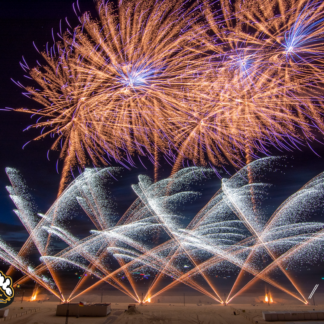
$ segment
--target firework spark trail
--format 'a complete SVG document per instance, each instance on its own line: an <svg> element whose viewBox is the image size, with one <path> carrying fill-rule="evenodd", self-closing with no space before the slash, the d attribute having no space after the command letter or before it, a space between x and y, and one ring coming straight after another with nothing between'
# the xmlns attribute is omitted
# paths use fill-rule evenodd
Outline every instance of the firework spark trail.
<svg viewBox="0 0 324 324"><path fill-rule="evenodd" d="M213 258L202 264L200 268L204 269L208 268L220 262L225 259L229 258L225 256L226 257L219 257ZM305 231L305 226L310 226L315 231L323 227L322 223L316 223L311 225L303 223L299 225L299 231ZM276 287L290 294L294 297L302 301L300 298L279 286L278 284L269 278L261 278ZM248 269L246 266L246 260L243 264L236 264L241 268L255 275L255 274L260 272L260 270L254 269L250 267ZM302 241L305 237L305 236L297 238L300 235L289 236L289 240L299 238L293 243L295 244ZM226 256L234 252L234 254L241 253L243 252L237 249L231 252L232 247L231 249L226 251ZM271 241L270 245L271 244L275 244L279 245L279 246L286 242L281 239L276 241ZM175 282L166 287L159 292L160 293L172 287L177 283ZM193 269L190 273L191 276L197 273L197 269ZM262 244L256 245L256 247L263 247L264 243ZM245 241L243 249L246 249L246 243ZM207 242L208 247L212 242ZM197 247L197 242L192 245ZM207 247L201 247L203 250ZM210 264L212 260L214 264ZM232 262L235 263L234 259L230 261L234 261ZM276 263L274 262L271 264L273 265ZM292 244L289 241L288 244ZM256 248L253 245L253 249ZM240 243L241 244L244 242Z"/></svg>
<svg viewBox="0 0 324 324"><path fill-rule="evenodd" d="M135 288L133 283L131 282L133 289L137 296L138 296L138 295ZM124 269L126 273L127 277L130 277L128 272L127 270L126 272L127 268L124 268ZM126 232L127 230L127 226L124 226L123 230L124 229L126 228ZM146 251L141 251L144 252L148 252ZM119 258L118 261L120 262ZM133 223L132 226L134 226ZM112 246L112 244L109 245ZM70 298L72 296L71 294ZM141 224L144 225L146 224Z"/></svg>
<svg viewBox="0 0 324 324"><path fill-rule="evenodd" d="M82 242L82 248L80 248L80 242L75 238L73 238L71 234L66 232L59 228L52 226L49 228L44 228L51 233L57 236L67 243L71 249L70 251L66 252L64 257L62 256L59 257L61 261L73 258L73 255L76 253L92 264L95 264L95 267L105 275L109 275L109 272L101 263L96 261L97 259L90 249L93 249L93 239L91 244ZM113 282L109 281L111 285L125 293L127 295L136 300L136 297L132 295L122 282L114 277L112 279ZM89 272L97 276L99 275L96 272L89 270ZM50 257L51 260L55 260L54 257ZM102 274L99 278L103 278ZM85 247L84 245L88 245ZM137 298L138 301L138 295Z"/></svg>
<svg viewBox="0 0 324 324"><path fill-rule="evenodd" d="M103 269L104 269L101 265L102 260L103 262L103 258L107 257L108 252L109 250L109 246L107 249L97 256L95 260L89 265L89 269L84 273L93 272L97 267ZM127 276L128 281L130 282L133 290L135 294L135 297L132 297L133 299L138 301L139 297L132 279L128 274L127 268L122 266L124 266L123 262L122 261L121 263L119 259L118 260L120 266L124 271ZM76 286L75 287L71 292L67 300L71 300L76 291L79 289L86 279L87 277L83 275ZM112 276L112 280L116 280L116 276ZM106 270L102 272L110 273L105 269ZM108 246L112 245L108 243L107 246ZM109 283L111 284L110 280ZM117 288L119 287L114 286ZM130 294L129 290L128 293Z"/></svg>
<svg viewBox="0 0 324 324"><path fill-rule="evenodd" d="M308 247L308 243L309 244L313 243L313 241L318 240L318 242L316 243L322 244L323 238L324 240L323 234L323 230L319 231L321 232L315 234L309 238L310 237L305 237L305 241L304 239L300 244L298 244L286 252L278 258L277 257L276 263L273 263L270 264L251 280L243 287L233 296L229 300L229 302L245 290L257 280L261 277L266 273L271 271L271 270L279 265L277 263L281 263L292 257L294 257L296 253L301 252L302 247L303 248Z"/></svg>
<svg viewBox="0 0 324 324"><path fill-rule="evenodd" d="M6 188L11 198L15 204L18 209L15 212L24 226L27 230L29 234L33 231L31 230L38 224L34 218L37 213L37 208L31 198L27 190L26 191L26 186L22 178L16 170L11 168L6 168L6 172L8 176L12 186L7 186ZM7 275L9 275L12 273L13 267L10 267L8 270ZM24 215L25 217L21 216Z"/></svg>
<svg viewBox="0 0 324 324"><path fill-rule="evenodd" d="M168 275L168 276L177 278L180 277L181 273L179 273L177 269L172 268L166 269L168 268L163 267L164 261L163 257L153 258L150 256L149 260L145 260L142 255L135 259L134 260L134 255L130 255L129 250L124 250L123 253L116 253L117 257L118 256L133 260L119 269L116 270L108 276L102 279L85 290L72 298L70 300L74 299L81 295L97 286L102 282L107 280L109 277L114 275L123 270L131 265L135 264L140 263L139 267L146 266L153 268L159 271L164 271L164 274ZM186 280L182 282L193 288L210 297L216 301L215 297L198 284L190 281ZM136 264L135 269L138 267Z"/></svg>
<svg viewBox="0 0 324 324"><path fill-rule="evenodd" d="M266 146L270 144L282 149L291 149L301 142L302 136L306 141L313 139L312 128L316 127L323 129L322 118L318 114L322 109L322 96L317 89L318 80L322 76L317 72L312 75L306 70L310 60L317 63L317 68L322 69L320 54L323 50L322 42L323 16L321 9L323 5L316 1L293 1L275 0L265 4L261 1L237 1L233 5L225 1L221 1L222 14L214 13L208 1L204 1L205 15L211 28L216 36L214 43L210 41L207 45L216 52L224 43L226 47L223 60L216 65L221 67L217 70L217 77L215 84L222 96L220 103L229 107L233 104L237 105L236 109L231 109L232 117L231 124L235 131L241 131L248 140L248 147L267 153ZM299 60L287 60L284 54L286 47L281 43L284 39L297 42L301 53L309 51L308 57L314 55L306 63L302 54ZM317 50L310 55L309 47L313 46ZM274 10L280 6L280 15Z"/></svg>
<svg viewBox="0 0 324 324"><path fill-rule="evenodd" d="M272 250L266 245L261 233L263 232L262 230L263 226L259 224L258 220L263 219L259 215L257 218L253 211L254 208L249 210L245 208L247 204L241 203L240 199L235 199L236 194L228 191L225 183L224 187L224 180L222 187L226 195L229 199L234 208L237 213L238 217L243 220L253 235L257 236L257 240L261 242L264 246L267 252L275 262L275 256ZM292 279L291 277L279 263L280 269L286 276L290 281L298 292L301 295L305 302L307 302L305 298L300 291L298 287ZM247 166L250 171L250 167L254 164ZM251 218L251 214L253 217Z"/></svg>
<svg viewBox="0 0 324 324"><path fill-rule="evenodd" d="M107 250L102 249L104 250L98 255L97 256L95 260L89 267L90 271L93 271L102 261L102 259L106 257L108 253L110 247L114 247L116 242L118 242L115 240L109 240L111 241L107 241L106 246L108 246ZM124 266L123 261L122 261L118 259L118 261L120 265L123 269L124 270L136 296L136 299L134 298L135 300L139 300L138 294L135 288L135 286L132 279L129 274L126 267L122 267ZM73 295L81 285L82 285L86 278L87 277L83 276L73 290L70 295L68 299L69 300L71 299ZM119 225L120 219L119 222L115 225Z"/></svg>
<svg viewBox="0 0 324 324"><path fill-rule="evenodd" d="M89 217L93 222L97 228L102 230L109 227L113 225L112 221L115 217L114 216L114 212L111 206L107 205L107 191L105 191L101 188L99 179L102 177L102 172L98 173L89 170L89 175L85 176L85 180L79 185L82 198L81 197L77 197L78 202L82 207ZM138 296L136 291L133 286L133 289L136 295L136 299L129 291L115 276L111 279L116 282L116 284L122 287L131 298L138 300ZM108 273L100 263L100 261L93 257L90 261L94 268L98 267L103 273ZM118 169L114 168L109 168L108 171L109 175L115 174ZM84 275L79 283L75 288L76 290L86 277ZM71 292L71 296L73 294L75 290ZM103 194L105 195L105 199L103 199ZM86 254L87 250L82 252ZM120 289L114 284L113 284L116 288ZM65 258L69 257L67 254Z"/></svg>
<svg viewBox="0 0 324 324"><path fill-rule="evenodd" d="M316 229L319 228L320 228L320 224L313 224L315 225L310 225L311 229L312 227L314 231ZM306 224L301 224L299 227L300 229L304 227L305 225ZM253 165L252 163L251 167ZM242 173L241 171L240 173Z"/></svg>
<svg viewBox="0 0 324 324"><path fill-rule="evenodd" d="M199 212L189 224L187 228L190 229L194 229L199 226L199 225L208 215L213 209L217 208L221 195L220 196L218 191L208 204L209 205L205 206L203 210ZM177 257L179 250L180 252L180 247L178 246L176 250L171 254L168 255L168 261L165 265L163 270L159 275L155 277L150 288L149 289L145 298L151 295L151 291L152 291L162 277L164 270L168 267L170 263L172 263L173 259ZM217 292L215 288L213 286L213 290L216 295L219 299L221 301L223 300L222 299ZM186 235L185 237L186 232L183 233L185 234L180 237L180 240L185 240ZM159 293L162 292L161 290ZM214 201L217 200L217 202ZM158 294L154 295L155 296Z"/></svg>
<svg viewBox="0 0 324 324"><path fill-rule="evenodd" d="M171 188L169 184L162 181L157 184L159 185L154 185L150 186L150 182L144 178L140 179L140 187L141 192L138 191L138 189L133 187L134 189L151 211L153 209L153 214L158 216L160 222L167 226L167 231L170 236L170 226L174 228L174 224L169 223L169 219L168 214L165 208L167 198L163 198L162 203L163 206L162 209L159 207L160 203L157 204L156 198L154 199L155 194L156 196L156 191L158 192L158 196L161 196L161 190L170 192ZM176 183L171 178L171 184L173 185ZM183 198L185 193L182 192L181 195ZM173 218L176 216L172 214ZM171 199L174 199L173 195ZM188 192L187 195L191 193ZM178 243L179 245L179 241L177 239ZM188 170L185 171L188 173ZM161 217L163 218L161 221ZM164 270L161 271L164 272ZM152 194L153 191L153 196Z"/></svg>
<svg viewBox="0 0 324 324"><path fill-rule="evenodd" d="M226 181L224 187L224 179L222 186L225 194L234 208L237 213L238 217L244 221L250 231L251 231L252 235L256 236L257 240L264 244L264 241L261 236L262 230L261 226L256 222L256 218L253 214L253 209L248 212L240 202L238 199L235 199L235 192L230 192L226 186ZM293 285L298 292L304 300L306 302L307 302L306 298L303 296L298 287L294 282L289 274L285 270L280 264L279 266L281 270ZM271 257L274 261L276 259L273 253L265 243L264 246L267 252ZM249 215L253 215L255 217L250 218ZM243 207L243 211L242 208Z"/></svg>
<svg viewBox="0 0 324 324"><path fill-rule="evenodd" d="M116 226L124 224L131 221L135 216L133 215L136 214L137 209L141 208L141 202L139 198L129 207L129 208L121 218L117 221ZM94 214L97 215L95 210L94 212L93 209L91 202L89 205L88 200L86 194L83 198L79 197L77 199L82 208L85 212L92 220L94 222ZM98 257L98 258L95 263L91 265L91 272L95 268L97 263L101 261L107 254L108 249L107 251L103 251ZM82 284L86 278L87 277L83 276L70 295L69 297L70 299L81 284L82 286ZM115 242L113 241L106 246L110 246L108 247L114 246ZM100 225L101 224L99 224L95 226L99 229ZM137 292L133 289L137 297ZM125 269L125 267L122 268Z"/></svg>
<svg viewBox="0 0 324 324"><path fill-rule="evenodd" d="M19 174L14 170L10 168L7 168L6 171L9 178L13 186L12 188L7 188L10 192L14 191L20 196L13 195L11 194L10 196L13 201L18 209L16 213L19 218L27 230L30 235L31 242L34 243L40 254L41 255L45 255L46 251L46 247L44 246L44 242L47 238L42 227L39 227L39 230L36 230L37 226L36 215L36 208L31 201L30 197L26 191L26 187L23 182ZM48 270L49 270L53 279L58 287L59 293L63 299L63 295L58 285L58 281L56 276L52 268L48 265ZM23 248L20 254L21 255L25 254L30 247L24 248ZM12 270L9 267L9 274Z"/></svg>
<svg viewBox="0 0 324 324"><path fill-rule="evenodd" d="M54 257L50 257L50 265L57 264L57 260L64 263L65 262L69 263L71 255L69 255L70 251L70 248L68 248L68 251L64 250ZM119 272L125 270L126 266L126 265L125 265L108 276L109 277L113 276ZM160 264L163 263L163 259L159 258L156 265L156 269L160 270ZM178 271L175 269L171 272L165 273L171 277L174 273L174 271ZM24 278L22 278L15 284L19 284L23 282ZM150 259L148 262L152 267L152 263L154 260ZM38 269L38 271L42 271L42 270L46 269L46 266L41 267L43 268ZM200 291L203 293L207 294L209 293L202 289ZM81 250L80 250L80 246L77 247L80 252L84 249L82 247ZM132 262L131 262L127 265L128 268ZM93 274L97 276L97 275L98 274L94 273ZM139 299L133 298L137 301ZM129 250L124 250L124 252L128 251ZM87 244L93 243L89 242ZM82 264L81 267L83 268ZM88 271L91 272L92 274L92 271ZM76 295L74 298L77 297ZM87 249L84 250L87 251Z"/></svg>
<svg viewBox="0 0 324 324"><path fill-rule="evenodd" d="M128 227L126 226L124 226L123 230ZM133 230L135 229L133 228L132 228Z"/></svg>
<svg viewBox="0 0 324 324"><path fill-rule="evenodd" d="M69 247L65 249L53 257L49 257L48 265L53 266L57 265L59 259L63 264L64 262L68 263L71 257L75 257L76 253L79 254L85 253L85 254L89 252L89 248L82 246L85 245L91 245L96 242L96 238L91 239L87 238L79 242L79 245L73 248ZM116 280L114 276L112 276L112 281L106 281L117 289L123 290L125 288L119 289L118 284L120 287L120 282L115 282ZM37 267L35 273L37 274L42 272L47 269L46 263L42 265ZM97 277L102 278L102 276L97 272L88 269L85 273L91 273ZM25 282L29 277L24 277L20 279L14 284L21 284ZM136 300L127 289L126 289L125 293ZM85 257L85 259L89 259L91 256L91 254ZM98 268L103 268L99 263ZM84 265L80 265L81 268L84 269ZM73 251L73 249L77 249L77 252ZM98 265L98 261L93 264ZM77 264L74 261L73 264Z"/></svg>
<svg viewBox="0 0 324 324"><path fill-rule="evenodd" d="M49 222L53 224L52 220L56 219L57 215L60 211L60 207L62 207L62 202L67 198L62 195L59 200L56 201L45 215L40 214L38 215L42 217L42 219L39 223L35 228L32 234L32 236L37 237L38 237L39 233L39 229L44 225L43 223ZM22 187L23 183L21 177L17 178L12 176L12 171L16 171L14 170L9 169L7 170L10 181L16 186ZM31 239L31 235L23 246L18 255L25 255L28 250L33 242L32 237ZM70 186L66 190L66 196L70 197L71 193L73 196L73 191L75 190L76 184L79 184L75 182ZM83 176L87 176L87 173L84 173ZM34 214L28 216L33 217L34 217ZM24 222L29 221L27 218ZM77 180L80 181L80 178Z"/></svg>
<svg viewBox="0 0 324 324"><path fill-rule="evenodd" d="M167 208L166 206L168 198L164 198L160 207L157 203L155 199L152 199L152 190L154 186L147 187L141 180L139 185L142 192L142 196L133 186L133 188L138 195L148 207L149 209L153 211L153 214L157 216L159 221L163 223L169 236L175 240L178 246L189 258L192 263L199 269L199 267L196 262L184 247L181 243L182 237L174 234L176 229L174 222L170 222L170 218L167 214ZM200 273L213 291L217 297L221 300L215 288L210 281L203 272ZM162 189L169 195L172 188L169 183ZM184 194L189 195L193 193L187 192L181 192L180 197L175 197L177 200L184 199ZM185 172L190 172L184 175L188 176L191 173L196 173L194 168L192 172L189 167ZM176 185L176 179L172 179L168 180L171 181L171 186ZM172 218L178 217L171 212ZM163 182L159 182L158 185L164 184ZM170 258L170 262L172 262L174 258ZM172 195L172 199L177 195ZM164 267L168 267L169 263ZM203 170L206 172L209 170ZM161 193L158 194L161 196Z"/></svg>
<svg viewBox="0 0 324 324"><path fill-rule="evenodd" d="M203 209L190 222L186 228L182 223L177 207L197 198L197 194L189 189L194 183L198 184L209 173L195 167L181 170L170 178L154 183L146 176L139 176L139 184L132 187L139 197L121 218L117 221L111 191L105 188L104 183L112 185L119 169L87 170L76 178L45 215L39 213L41 217L29 233L28 245L24 244L25 249L17 253L5 244L0 244L1 249L0 257L7 260L26 275L17 282L24 282L29 277L56 295L59 289L58 270L66 266L79 268L86 274L92 275L99 279L96 283L76 294L75 288L67 300L72 300L96 287L103 282L107 282L135 300L139 301L136 284L132 273L136 271L153 271L157 278L149 288L145 298L152 298L181 282L220 302L215 289L212 294L196 281L196 277L208 278L209 271L222 271L222 264L226 262L257 277L303 302L301 298L272 279L270 275L272 269L283 268L283 263L300 258L302 254L293 251L304 251L299 246L307 246L307 242L319 242L323 224L319 222L307 222L304 210L314 211L319 205L323 195L322 174L316 177L278 208L271 217L253 211L252 205L261 202L266 196L267 185L261 182L263 170L275 171L278 159L266 158L250 164L223 183L222 187ZM78 204L97 229L90 232L90 236L80 239L71 234L67 225ZM32 241L32 235L38 234L42 264L33 269L22 259L22 255L27 251ZM22 208L22 198L29 202L27 187L16 179L12 183L12 188L8 188L9 194L19 197L13 201ZM155 246L147 241L157 229L172 238ZM153 290L162 273L174 278L174 282L153 294ZM261 251L269 251L273 256L271 263L265 268L259 261ZM65 242L69 247L54 255L54 236ZM107 263L111 256L119 262L117 269L108 270ZM26 224L30 224L35 217L33 213L25 213L21 220ZM49 268L56 277L52 282L41 274ZM131 285L134 295L118 277L122 273ZM183 271L183 262L189 262L194 267L188 271ZM248 176L252 172L256 183L250 184ZM301 200L306 208L298 209L298 204ZM243 291L241 290L228 298L229 301ZM41 254L42 248L49 246L45 254ZM253 187L253 203L250 188ZM292 209L295 217L290 217ZM48 232L53 236L50 240ZM319 237L317 241L312 237ZM244 289L250 286L249 282Z"/></svg>
<svg viewBox="0 0 324 324"><path fill-rule="evenodd" d="M163 255L162 257L156 256L152 259L152 254L156 249L161 251L161 250L169 249L168 245L171 242L167 242L158 247L146 252L148 256L144 254L137 259L130 257L129 252L127 255L128 250L123 250L123 256L133 259L128 264L123 266L110 275L114 275L120 271L125 271L126 267L130 267L134 263L142 262L150 267L154 266L154 268L169 276L176 278L180 277L181 275L176 268L172 268L168 269L165 267L161 268L165 261ZM197 284L193 282L192 283L189 277L184 283L206 295L210 296L211 298L216 300L214 296ZM144 257L149 257L149 260L145 261ZM71 300L75 298L80 295L74 296ZM70 295L69 300L72 295ZM121 255L119 250L120 257Z"/></svg>
<svg viewBox="0 0 324 324"><path fill-rule="evenodd" d="M186 283L189 277L196 275L199 269L195 268L184 274L174 282L165 287L151 297L151 298L155 297L176 285L180 282ZM226 255L214 257L200 264L201 271L205 271L211 268L225 260L228 260L227 254ZM273 286L279 289L295 298L300 301L304 303L304 301L298 296L287 290L276 282L270 278L266 277L262 277L261 279ZM261 272L257 269L254 269L249 266L247 266L241 262L235 263L235 260L231 259L229 260L241 268L255 276L260 276ZM243 252L239 250L234 251L234 256ZM234 298L233 296L230 300L226 300L226 304ZM233 253L230 249L226 253ZM243 247L244 251L247 247Z"/></svg>
<svg viewBox="0 0 324 324"><path fill-rule="evenodd" d="M98 238L94 237L92 239L84 241L79 244L76 243L74 247L70 247L70 249L62 254L51 257L52 262L57 263L56 258L63 262L74 262L73 260L76 256L81 255L87 260L93 264L96 264L96 267L102 272L108 274L107 269L104 268L103 265L98 262L96 262L96 258L94 250L94 244L98 246ZM99 274L89 270L85 273L93 273L96 277ZM105 241L102 237L99 241L101 246ZM123 286L123 283L119 282L116 280L119 285ZM98 276L102 279L102 274ZM70 235L68 235L68 236L70 240ZM131 297L135 299L132 295ZM114 286L119 288L116 285ZM122 288L125 289L125 287ZM129 292L126 293L129 294Z"/></svg>
<svg viewBox="0 0 324 324"><path fill-rule="evenodd" d="M65 158L59 193L63 191L72 167L77 164L84 168L90 159L95 165L108 163L112 160L122 163L122 159L133 165L132 153L149 156L153 162L159 151L165 153L170 149L169 140L172 125L166 125L166 120L184 110L188 95L195 88L197 78L205 73L206 69L203 62L208 60L190 48L199 46L190 27L200 16L199 7L189 7L184 3L164 0L158 3L154 1L128 1L120 2L117 9L112 4L99 1L97 3L100 22L91 19L89 14L85 13L80 19L82 26L75 28L72 35L65 33L57 47L57 55L41 53L48 65L31 70L30 75L42 88L40 91L26 86L29 95L45 107L41 110L21 109L21 111L44 116L43 121L38 121L33 127L48 128L37 139L50 135L57 137L51 149L57 149L61 142L62 147L60 158Z"/></svg>
<svg viewBox="0 0 324 324"><path fill-rule="evenodd" d="M18 255L25 255L29 249L32 243L35 243L41 255L45 255L48 251L47 248L50 241L50 235L46 235L47 231L46 228L47 224L53 226L55 224L60 225L60 218L63 216L59 213L65 213L70 209L69 204L73 204L73 200L70 199L70 195L75 195L75 191L80 190L80 187L83 187L83 183L92 177L100 177L105 171L98 173L92 169L87 172L83 173L83 176L78 178L72 185L68 187L60 197L60 199L56 201L39 223L34 229L31 235L20 251ZM14 170L8 169L8 175L14 185L15 183L24 194L23 186L24 187L20 177L18 177ZM50 263L46 268L50 270L51 274L63 299L58 279L52 269ZM32 222L28 219L35 217L35 215L31 213L23 214L25 218L24 223ZM110 174L119 170L118 169L110 168ZM46 263L48 261L44 259Z"/></svg>
<svg viewBox="0 0 324 324"><path fill-rule="evenodd" d="M77 180L77 183L78 187L82 187L82 189L85 193L89 195L91 191L92 194L92 190L85 190L84 184L83 186L82 183L85 182L84 180L83 182L79 180L78 182ZM99 178L99 175L96 175L98 174L92 172L92 177L98 176ZM87 177L87 173L85 173L83 178L87 178L87 179L91 177ZM83 209L85 207L84 204L82 205ZM113 171L110 167L111 172ZM71 193L72 192L69 192L69 196ZM79 186L78 183L81 183ZM77 201L80 203L80 200ZM86 181L88 182L90 181L88 180ZM107 194L106 191L105 194ZM102 219L104 218L99 218ZM62 199L63 201L63 198ZM88 214L89 216L89 213Z"/></svg>
<svg viewBox="0 0 324 324"><path fill-rule="evenodd" d="M306 211L313 209L319 199L322 195L323 187L322 183L323 175L322 173L303 186L300 190L290 197L284 202L280 206L271 217L264 228L260 236L265 243L270 242L276 239L284 239L284 235L290 235L291 232L295 234L299 231L302 232L309 230L315 230L320 229L322 225L321 223L303 224L295 224L299 218L305 218ZM228 298L229 299L232 292L243 272L241 271L234 284ZM246 260L247 263L252 258L256 248L253 248L250 255ZM270 243L269 247L275 255L276 254L275 247L273 248ZM291 217L291 210L294 210L293 217ZM304 208L300 208L301 202L304 206ZM274 264L276 264L278 260L274 259Z"/></svg>
<svg viewBox="0 0 324 324"><path fill-rule="evenodd" d="M33 267L28 263L20 257L15 254L17 253L4 242L0 239L0 259L1 259L5 262L9 263L9 264L28 276L28 277L32 279L39 284L52 293L57 297L60 298L60 294L59 296L51 287L48 283L48 282L47 278L41 277L35 274Z"/></svg>
<svg viewBox="0 0 324 324"><path fill-rule="evenodd" d="M123 165L135 165L134 155L144 156L155 164L155 182L158 176L159 158L163 156L173 167L173 174L183 166L186 159L197 165L222 166L228 162L239 168L255 159L259 152L269 156L271 147L290 151L317 140L314 133L324 131L322 82L324 62L323 58L324 4L314 0L269 0L265 5L263 1L237 1L233 4L223 0L219 0L220 9L207 0L190 5L185 1L121 1L116 7L104 1L97 1L98 20L93 20L88 12L79 17L80 25L60 34L60 41L42 53L44 64L30 69L24 58L20 65L40 87L39 89L15 83L27 91L25 95L39 103L43 108L17 109L40 117L32 127L41 128L39 139L49 136L55 139L51 149L60 151L59 159L64 159L59 194L63 192L76 166L84 168L88 165L106 165L116 161Z"/></svg>
<svg viewBox="0 0 324 324"><path fill-rule="evenodd" d="M187 170L186 171L187 173ZM182 173L183 173L183 172L182 171Z"/></svg>

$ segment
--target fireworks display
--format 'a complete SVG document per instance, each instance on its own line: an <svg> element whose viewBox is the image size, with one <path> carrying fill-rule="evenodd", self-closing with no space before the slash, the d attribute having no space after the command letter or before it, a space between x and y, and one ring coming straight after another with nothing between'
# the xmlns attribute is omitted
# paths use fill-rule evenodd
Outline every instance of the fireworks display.
<svg viewBox="0 0 324 324"><path fill-rule="evenodd" d="M221 187L207 204L192 218L182 214L180 207L200 198L199 193L192 189L214 172L210 169L195 167L182 169L169 178L154 183L148 176L139 176L139 183L131 186L138 197L121 217L117 217L112 191L106 188L113 186L119 175L119 168L110 167L98 170L87 169L71 183L45 214L36 214L37 209L18 171L6 168L11 184L7 189L17 208L16 213L30 235L18 253L4 241L0 240L0 258L10 265L9 274L16 269L24 274L15 284L22 284L32 278L37 284L33 296L42 286L63 301L70 301L105 282L111 285L136 301L141 301L138 291L138 273L151 278L143 302L148 301L181 282L220 303L228 303L260 279L306 304L306 300L291 272L298 269L301 263L315 263L323 256L324 223L310 218L321 205L324 197L323 182L324 172L318 175L280 205L270 217L264 210L264 205L270 185L261 181L263 172L277 168L276 158L266 158L252 162L228 179L223 178ZM78 283L68 296L63 295L60 273L63 268L80 274ZM221 298L215 277L223 276L225 272L237 278L226 298ZM84 238L74 233L78 226L75 218L81 210L88 217L90 234ZM31 251L36 247L42 262L36 266L28 259ZM277 281L278 272L286 278L289 288ZM250 281L242 285L242 277L246 273L252 275ZM252 173L255 183L249 183L248 178ZM89 282L90 276L98 280ZM172 279L166 284L165 277Z"/></svg>
<svg viewBox="0 0 324 324"><path fill-rule="evenodd" d="M235 1L235 5L225 0L213 3L206 0L197 2L177 1L128 1L119 1L118 7L106 1L97 1L98 19L91 18L89 13L78 14L78 6L73 6L81 24L73 29L68 25L67 31L57 33L58 41L41 53L45 62L30 70L25 60L20 64L41 89L16 84L27 90L24 94L40 103L42 108L23 108L17 110L41 116L32 127L42 128L38 140L48 135L55 138L52 149L61 151L60 158L64 159L63 172L59 193L65 188L70 174L76 166L83 168L89 165L105 165L115 162L131 165L142 162L140 156L146 156L158 169L159 161L163 156L173 167L173 172L179 171L186 160L205 167L208 163L219 167L229 162L238 169L261 154L270 154L270 146L280 150L292 150L311 143L323 129L323 96L321 88L323 77L323 37L324 25L323 4L319 1L299 0Z"/></svg>

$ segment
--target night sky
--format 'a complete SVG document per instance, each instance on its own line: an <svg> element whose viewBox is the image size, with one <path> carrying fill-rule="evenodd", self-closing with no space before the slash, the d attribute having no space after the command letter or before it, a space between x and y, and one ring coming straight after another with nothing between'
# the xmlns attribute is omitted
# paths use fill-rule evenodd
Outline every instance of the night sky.
<svg viewBox="0 0 324 324"><path fill-rule="evenodd" d="M36 43L39 49L43 49L47 41L52 44L52 27L57 32L59 28L59 21L67 16L71 25L75 26L77 22L72 7L73 0L16 0L16 1L0 1L0 42L1 46L0 57L0 109L7 107L15 108L26 107L37 107L36 103L21 94L22 89L16 86L10 79L18 80L25 85L30 85L32 81L24 78L24 73L19 64L23 55L30 67L34 67L40 56L34 48L32 42ZM11 210L15 208L4 187L10 184L5 173L5 167L11 167L19 169L23 175L41 211L45 212L54 201L56 197L60 179L55 167L58 154L54 152L50 154L50 161L47 160L47 152L52 142L50 138L42 141L29 143L23 150L22 146L37 136L40 130L30 130L23 132L26 127L34 123L36 119L31 119L30 115L16 112L0 111L0 236L5 238L17 247L25 240L24 230L17 217ZM280 152L273 149L272 154L277 155L286 155L288 158L286 166L281 167L283 172L280 177L269 178L269 182L274 182L276 190L273 190L272 203L277 206L312 178L324 170L324 145L313 143L313 147L321 158L316 155L307 147L300 147L302 152ZM118 191L126 197L120 201L122 205L120 212L136 197L130 188L130 184L135 183L137 175L143 173L153 176L153 166L146 161L147 171L138 162L138 168L125 171L123 180L119 184ZM215 176L203 189L205 200L213 195L220 186L220 180ZM94 6L92 0L79 0L81 11L94 10ZM168 175L172 169L167 165L162 164L160 171L160 178ZM314 270L317 277L321 275L320 270ZM319 142L324 140L318 136ZM233 173L230 167L228 169Z"/></svg>

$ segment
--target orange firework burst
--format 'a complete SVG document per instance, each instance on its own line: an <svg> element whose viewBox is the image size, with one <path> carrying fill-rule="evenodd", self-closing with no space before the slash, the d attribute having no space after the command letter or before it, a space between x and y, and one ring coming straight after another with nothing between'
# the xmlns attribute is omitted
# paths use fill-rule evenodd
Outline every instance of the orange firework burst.
<svg viewBox="0 0 324 324"><path fill-rule="evenodd" d="M159 155L163 154L174 167L173 172L177 171L185 159L201 165L211 164L220 166L229 163L238 168L257 157L256 153L269 154L269 147L291 150L304 142L315 140L315 131L323 131L323 102L320 88L323 77L323 37L324 25L323 4L314 1L294 0L290 10L286 0L252 1L236 1L233 6L227 1L221 0L215 8L206 0L191 6L187 2L155 1L123 1L116 7L102 0L97 2L98 20L93 20L87 12L79 18L81 25L58 36L62 39L43 55L47 65L33 69L29 75L41 86L41 90L27 87L27 94L42 105L43 109L19 109L22 111L42 116L33 127L42 127L42 133L37 139L50 135L57 138L51 149L61 148L60 158L64 160L63 172L59 193L63 190L73 168L77 165L83 168L91 162L95 165L108 164L112 161L134 165L133 155L148 157L155 165L157 171Z"/></svg>
<svg viewBox="0 0 324 324"><path fill-rule="evenodd" d="M318 129L323 131L323 122L321 115L323 108L323 100L319 88L323 72L323 62L321 58L324 48L321 41L324 26L322 9L323 5L315 1L295 1L291 7L291 2L278 0L265 3L261 1L236 1L234 6L227 1L221 1L222 14L220 15L205 1L205 15L215 36L207 45L214 52L222 50L224 54L217 62L214 90L219 96L214 96L230 113L229 123L236 132L241 132L249 152L258 151L268 154L267 145L275 146L280 149L291 150L303 141L315 140L314 130Z"/></svg>
<svg viewBox="0 0 324 324"><path fill-rule="evenodd" d="M201 55L189 23L197 20L197 8L185 8L182 3L174 4L167 1L160 3L142 1L138 2L124 2L116 9L110 4L98 1L99 22L91 19L87 12L80 19L82 26L77 27L72 34L70 31L61 36L62 40L48 52L42 54L48 64L44 67L32 69L30 75L43 89L26 88L30 96L44 106L42 110L30 109L20 109L20 111L42 115L44 120L38 120L34 127L48 128L48 132L43 132L37 139L42 138L49 134L58 136L51 149L57 149L62 144L61 158L65 158L59 193L63 190L74 165L86 166L89 159L96 165L101 163L106 164L112 159L120 163L124 160L132 164L131 154L148 155L152 162L156 162L158 150L166 154L173 148L170 139L172 130L167 121L178 114L186 106L188 94L193 92L196 79L202 76L205 58Z"/></svg>
<svg viewBox="0 0 324 324"><path fill-rule="evenodd" d="M51 149L58 149L61 144L60 158L66 157L63 169L63 175L60 188L63 188L67 180L67 176L76 162L82 166L86 165L85 151L94 162L103 161L100 154L103 151L102 144L104 140L98 131L100 126L98 120L95 119L91 113L90 107L86 99L88 95L87 91L81 83L77 82L80 74L78 70L72 65L73 56L62 56L58 59L43 53L43 56L48 64L42 73L39 68L33 69L30 73L31 77L41 85L43 89L41 91L33 88L26 88L33 99L43 105L43 109L37 111L33 109L28 110L22 109L18 109L21 111L41 115L37 122L33 127L42 127L41 135L36 138L36 140L43 138L48 135L58 135ZM67 50L67 46L63 47L58 46L59 51Z"/></svg>

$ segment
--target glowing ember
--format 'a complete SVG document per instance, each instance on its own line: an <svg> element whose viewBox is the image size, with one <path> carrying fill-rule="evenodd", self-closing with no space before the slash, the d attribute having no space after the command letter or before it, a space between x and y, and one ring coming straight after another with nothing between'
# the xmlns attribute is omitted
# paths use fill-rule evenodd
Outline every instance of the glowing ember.
<svg viewBox="0 0 324 324"><path fill-rule="evenodd" d="M35 294L34 292L31 298L30 301L35 301L37 297L37 292Z"/></svg>
<svg viewBox="0 0 324 324"><path fill-rule="evenodd" d="M31 301L35 301L37 298L38 292L39 294L39 286L40 285L36 284L34 289L33 292L32 296L30 300Z"/></svg>
<svg viewBox="0 0 324 324"><path fill-rule="evenodd" d="M267 303L273 303L273 299L271 293L269 293L269 298L267 293L265 296L264 302Z"/></svg>

